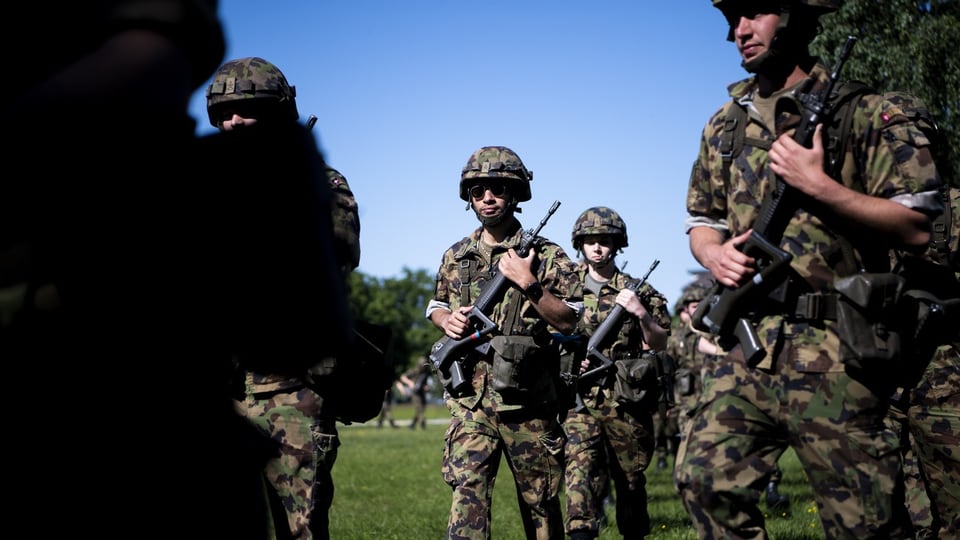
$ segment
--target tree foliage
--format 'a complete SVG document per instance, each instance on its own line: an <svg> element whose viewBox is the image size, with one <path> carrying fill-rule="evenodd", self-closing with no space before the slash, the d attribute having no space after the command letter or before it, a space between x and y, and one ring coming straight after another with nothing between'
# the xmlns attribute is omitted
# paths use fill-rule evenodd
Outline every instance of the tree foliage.
<svg viewBox="0 0 960 540"><path fill-rule="evenodd" d="M441 337L440 332L424 316L425 309L434 292L434 277L422 269L416 271L405 268L399 278L377 278L355 271L349 277L350 306L355 316L368 322L390 326L393 333L392 351L394 358L394 366L398 373L413 365L421 356L427 356L433 343Z"/></svg>
<svg viewBox="0 0 960 540"><path fill-rule="evenodd" d="M844 69L843 78L860 80L881 91L904 91L919 97L927 104L940 128L943 138L938 147L938 165L944 178L955 185L960 185L960 106L960 36L960 0L917 1L913 0L846 0L836 13L821 18L822 31L812 45L812 51L830 63L835 61L848 35L856 36L858 41Z"/></svg>

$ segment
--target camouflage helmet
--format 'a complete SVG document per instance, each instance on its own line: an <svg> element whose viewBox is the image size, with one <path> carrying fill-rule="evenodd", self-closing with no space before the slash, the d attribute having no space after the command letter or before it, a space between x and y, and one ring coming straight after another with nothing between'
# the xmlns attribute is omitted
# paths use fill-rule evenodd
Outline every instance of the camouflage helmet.
<svg viewBox="0 0 960 540"><path fill-rule="evenodd" d="M779 4L790 4L794 3L818 10L823 13L833 12L839 9L841 4L841 0L772 0ZM721 10L745 0L712 0L713 6Z"/></svg>
<svg viewBox="0 0 960 540"><path fill-rule="evenodd" d="M360 226L357 202L345 177L337 170L328 166L326 170L326 174L333 196L333 206L331 215L337 256L341 265L346 269L353 270L359 266L361 253L360 246Z"/></svg>
<svg viewBox="0 0 960 540"><path fill-rule="evenodd" d="M686 305L692 302L698 302L703 300L711 286L708 282L699 282L699 281L688 285L683 291L681 295L680 302L681 305Z"/></svg>
<svg viewBox="0 0 960 540"><path fill-rule="evenodd" d="M246 105L254 104L274 107L275 111L295 121L299 117L295 103L296 90L294 86L290 85L284 75L277 66L259 57L248 57L228 61L220 67L206 91L208 116L213 127L219 127L218 121L222 110L242 102Z"/></svg>
<svg viewBox="0 0 960 540"><path fill-rule="evenodd" d="M821 15L835 11L840 8L841 0L763 0L786 9L791 6L799 6L813 17L790 17L789 9L782 11L780 23L777 30L778 34L785 32L790 28L797 30L803 28L808 30L799 33L807 43L815 36L817 25L808 26ZM728 11L749 0L711 0L714 7L718 8L728 20L729 26L727 37L727 41L734 41L734 34L738 19L734 18ZM743 65L750 72L755 72L759 66L768 61L771 55L769 51ZM800 22L791 24L791 19L799 20ZM756 1L752 0L751 4L756 6Z"/></svg>
<svg viewBox="0 0 960 540"><path fill-rule="evenodd" d="M714 285L712 278L707 279L701 279L693 282L684 287L680 297L674 305L674 310L677 314L685 309L690 303L703 301L707 294Z"/></svg>
<svg viewBox="0 0 960 540"><path fill-rule="evenodd" d="M518 202L528 201L531 197L531 191L529 185L533 178L533 173L525 167L518 155L512 150L503 146L487 146L481 148L473 153L462 170L460 185L460 199L469 202L468 190L482 179L495 179L503 181L511 186L511 191L516 197Z"/></svg>
<svg viewBox="0 0 960 540"><path fill-rule="evenodd" d="M628 246L627 228L625 223L616 211L607 207L593 207L584 211L575 222L572 231L571 240L575 250L580 252L583 242L583 237L589 235L610 235L619 239L617 249L623 248Z"/></svg>

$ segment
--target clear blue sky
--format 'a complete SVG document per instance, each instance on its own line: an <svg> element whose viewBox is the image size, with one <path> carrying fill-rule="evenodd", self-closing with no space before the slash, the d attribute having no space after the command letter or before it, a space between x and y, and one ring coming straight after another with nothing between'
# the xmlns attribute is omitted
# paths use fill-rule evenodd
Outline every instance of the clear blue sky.
<svg viewBox="0 0 960 540"><path fill-rule="evenodd" d="M616 260L635 276L643 275L655 258L661 261L649 280L672 304L699 265L690 254L684 229L686 184L704 123L726 98L726 85L745 77L734 45L725 41L726 22L708 0L485 1L431 0L287 0L272 3L242 0L221 0L220 14L227 36L227 59L258 55L276 64L295 87L302 122L312 113L320 117L314 130L328 163L346 175L360 206L362 259L358 271L381 278L400 276L404 268L436 271L444 250L479 225L458 196L459 172L473 151L485 145L505 145L515 150L534 173L531 201L521 205L520 219L527 230L536 226L556 199L562 204L541 233L574 255L569 235L577 215L591 206L610 206L627 222L630 245ZM209 131L202 88L190 104L201 134Z"/></svg>

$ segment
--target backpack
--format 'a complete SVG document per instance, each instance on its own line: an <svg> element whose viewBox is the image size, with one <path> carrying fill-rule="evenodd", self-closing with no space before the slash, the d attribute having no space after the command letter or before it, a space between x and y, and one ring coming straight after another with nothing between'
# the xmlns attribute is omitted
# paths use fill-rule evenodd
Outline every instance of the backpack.
<svg viewBox="0 0 960 540"><path fill-rule="evenodd" d="M335 412L335 419L347 425L356 422L362 423L371 420L379 415L383 405L385 392L392 385L394 374L393 357L391 349L392 339L392 330L387 326L356 320L354 324L356 338L345 353L338 355L335 370L331 375L317 379L323 388L320 392Z"/></svg>

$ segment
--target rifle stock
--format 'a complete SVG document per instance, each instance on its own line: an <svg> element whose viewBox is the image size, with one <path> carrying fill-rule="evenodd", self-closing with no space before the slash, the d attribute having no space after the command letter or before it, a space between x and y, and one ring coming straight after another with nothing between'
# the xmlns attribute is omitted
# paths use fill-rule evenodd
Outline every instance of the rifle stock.
<svg viewBox="0 0 960 540"><path fill-rule="evenodd" d="M692 317L693 327L719 336L721 346L728 350L737 343L741 345L746 361L751 364L759 361L766 352L748 317L748 307L783 283L787 276L792 255L778 248L787 224L799 207L800 193L776 175L773 191L764 199L750 237L737 249L757 260L757 271L751 280L732 289L718 283L700 304ZM823 92L816 95L806 93L799 96L804 109L793 139L806 148L811 148L816 127L830 114L827 103L839 78L839 74L849 55L856 40L855 36L848 36L836 65Z"/></svg>
<svg viewBox="0 0 960 540"><path fill-rule="evenodd" d="M625 310L622 305L616 304L588 341L586 349L586 358L592 362L597 361L599 365L581 374L577 380L584 382L591 382L605 375L614 368L614 362L601 352L601 348L609 336L618 326ZM637 293L660 262L657 258L638 282L629 289Z"/></svg>
<svg viewBox="0 0 960 540"><path fill-rule="evenodd" d="M483 337L500 329L486 314L500 300L511 285L510 281L494 267L494 276L483 288L467 315L469 321L474 328L473 332L464 338L456 339L446 336L435 343L428 357L442 379L448 380L447 389L453 396L463 395L470 387L470 381L464 377L463 366L471 349L485 346L488 342L480 342ZM539 233L559 207L561 202L555 201L535 230L523 232L521 242L516 251L522 258L527 256Z"/></svg>

